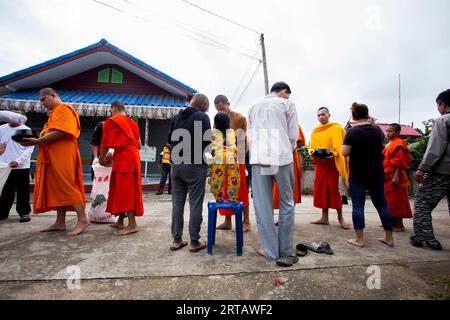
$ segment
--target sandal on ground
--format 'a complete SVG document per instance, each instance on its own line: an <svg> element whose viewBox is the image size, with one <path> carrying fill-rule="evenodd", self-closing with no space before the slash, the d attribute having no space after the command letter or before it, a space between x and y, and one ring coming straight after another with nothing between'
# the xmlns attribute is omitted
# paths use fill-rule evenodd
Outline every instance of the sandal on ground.
<svg viewBox="0 0 450 320"><path fill-rule="evenodd" d="M329 255L333 255L334 253L329 244L329 243L323 241L319 243L321 248L322 248L323 252Z"/></svg>
<svg viewBox="0 0 450 320"><path fill-rule="evenodd" d="M192 253L196 253L206 248L207 247L206 242L202 241L200 241L196 246L192 246L192 243L190 249L188 250Z"/></svg>
<svg viewBox="0 0 450 320"><path fill-rule="evenodd" d="M296 249L296 255L300 257L302 257L306 256L308 252L308 248L303 244L297 244Z"/></svg>
<svg viewBox="0 0 450 320"><path fill-rule="evenodd" d="M305 247L310 250L317 253L324 253L324 252L323 248L322 248L320 243L316 242L314 242L310 243L304 244Z"/></svg>
<svg viewBox="0 0 450 320"><path fill-rule="evenodd" d="M181 241L179 242L175 242L170 246L170 250L172 251L176 251L186 246L189 243L186 241Z"/></svg>

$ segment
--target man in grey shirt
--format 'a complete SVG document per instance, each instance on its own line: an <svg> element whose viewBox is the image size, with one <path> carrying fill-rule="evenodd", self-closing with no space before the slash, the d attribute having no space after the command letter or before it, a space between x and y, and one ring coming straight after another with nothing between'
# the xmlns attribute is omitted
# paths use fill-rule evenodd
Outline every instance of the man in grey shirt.
<svg viewBox="0 0 450 320"><path fill-rule="evenodd" d="M442 115L436 121L433 127L424 157L418 169L414 174L414 178L419 185L414 202L414 218L413 223L414 231L414 235L410 238L412 245L419 247L423 246L423 240L430 249L438 250L442 250L442 246L435 238L432 223L431 213L446 194L450 213L450 150L449 146L450 128L450 88L444 92L440 93L436 100L438 112Z"/></svg>

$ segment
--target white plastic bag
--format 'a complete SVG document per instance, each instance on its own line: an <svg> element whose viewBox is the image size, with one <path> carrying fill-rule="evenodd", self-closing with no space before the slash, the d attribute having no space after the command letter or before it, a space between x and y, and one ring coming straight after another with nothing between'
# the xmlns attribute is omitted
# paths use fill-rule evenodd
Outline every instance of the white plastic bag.
<svg viewBox="0 0 450 320"><path fill-rule="evenodd" d="M97 165L92 166L94 173L94 179L90 198L91 202L91 206L90 210L88 214L90 221L100 223L116 223L119 218L106 212L107 200L108 199L109 185L112 168L110 167L104 167L98 164Z"/></svg>
<svg viewBox="0 0 450 320"><path fill-rule="evenodd" d="M1 163L0 161L0 196L2 193L2 191L5 184L8 178L11 171L11 167L6 163Z"/></svg>

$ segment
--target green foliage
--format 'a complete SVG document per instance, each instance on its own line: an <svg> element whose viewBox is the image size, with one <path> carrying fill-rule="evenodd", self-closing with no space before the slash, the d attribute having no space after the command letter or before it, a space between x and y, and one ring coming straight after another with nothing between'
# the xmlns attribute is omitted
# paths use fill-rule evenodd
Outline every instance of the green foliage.
<svg viewBox="0 0 450 320"><path fill-rule="evenodd" d="M430 119L421 123L425 126L425 131L422 137L418 139L412 140L409 139L405 142L410 146L411 160L411 164L410 168L414 171L417 170L422 160L426 150L430 135L433 126L436 119ZM421 130L417 129L418 130L422 132Z"/></svg>
<svg viewBox="0 0 450 320"><path fill-rule="evenodd" d="M95 210L96 207L101 205L107 201L105 196L101 194L97 195L97 196L92 204L92 206Z"/></svg>
<svg viewBox="0 0 450 320"><path fill-rule="evenodd" d="M314 169L314 165L311 157L309 153L309 144L308 146L304 146L297 149L300 153L301 157L301 163L303 170L312 170Z"/></svg>

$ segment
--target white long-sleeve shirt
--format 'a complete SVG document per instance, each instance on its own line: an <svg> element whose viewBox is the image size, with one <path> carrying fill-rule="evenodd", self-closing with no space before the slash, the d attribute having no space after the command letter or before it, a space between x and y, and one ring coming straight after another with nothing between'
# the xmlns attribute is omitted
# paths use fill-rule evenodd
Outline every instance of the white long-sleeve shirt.
<svg viewBox="0 0 450 320"><path fill-rule="evenodd" d="M280 98L272 94L265 97L263 101L253 106L250 110L248 116L249 129L248 132L250 156L250 164L273 166L282 166L287 165L293 162L293 151L297 146L297 141L299 133L298 126L298 118L295 104L287 99Z"/></svg>
<svg viewBox="0 0 450 320"><path fill-rule="evenodd" d="M15 161L18 163L18 167L12 169L30 169L30 164L31 156L35 146L27 147L23 146L11 139L18 129L30 129L25 125L21 125L17 127L12 127L8 124L0 126L0 143L5 143L6 147L5 151L0 157L0 162L9 164L10 162Z"/></svg>

